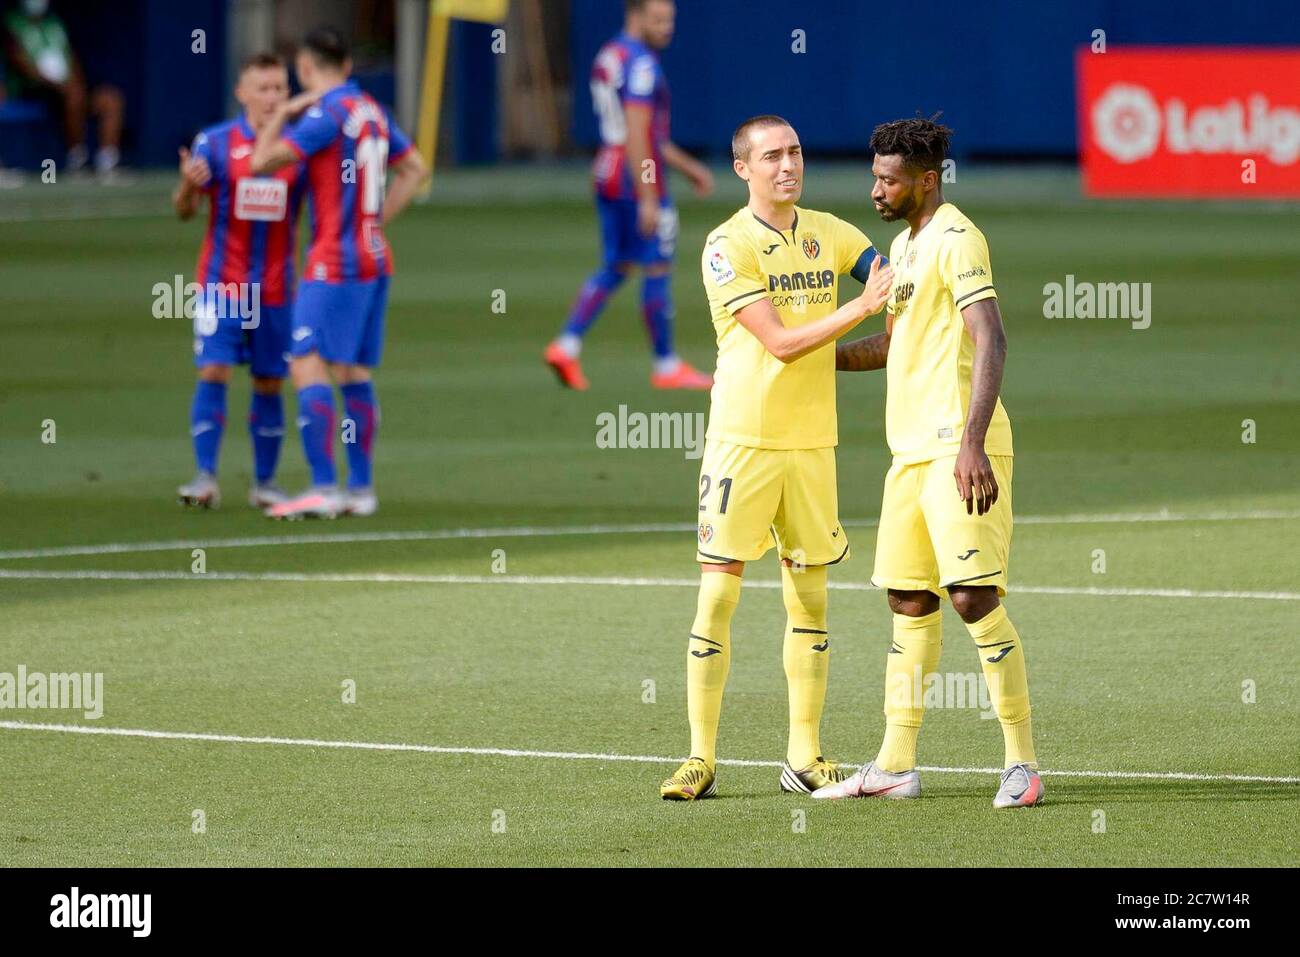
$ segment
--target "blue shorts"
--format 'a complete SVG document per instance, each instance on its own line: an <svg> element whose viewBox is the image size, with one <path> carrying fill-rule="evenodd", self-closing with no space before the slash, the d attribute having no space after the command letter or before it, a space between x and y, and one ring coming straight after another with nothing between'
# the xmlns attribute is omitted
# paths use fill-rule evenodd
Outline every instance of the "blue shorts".
<svg viewBox="0 0 1300 957"><path fill-rule="evenodd" d="M674 257L678 228L678 214L670 199L665 196L661 201L661 212L657 234L648 238L640 235L637 228L637 204L635 199L610 199L597 195L596 202L603 247L603 263L607 268L617 263L633 263L646 266L670 263Z"/></svg>
<svg viewBox="0 0 1300 957"><path fill-rule="evenodd" d="M228 310L236 314L217 319L217 311L200 306L194 321L194 342L195 364L200 367L216 364L235 365L249 365L252 376L282 378L287 374L289 353L292 305L277 306L260 306L255 327L245 328L252 320L242 320L235 309Z"/></svg>
<svg viewBox="0 0 1300 957"><path fill-rule="evenodd" d="M304 281L300 283L293 313L291 352L295 358L316 351L328 362L378 367L382 353L388 277L382 276L371 280L352 280L336 282Z"/></svg>

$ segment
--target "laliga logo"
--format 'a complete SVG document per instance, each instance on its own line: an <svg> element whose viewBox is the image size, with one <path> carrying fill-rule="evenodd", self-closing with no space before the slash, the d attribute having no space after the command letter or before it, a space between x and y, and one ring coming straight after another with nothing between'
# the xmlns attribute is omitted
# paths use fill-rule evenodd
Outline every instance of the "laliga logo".
<svg viewBox="0 0 1300 957"><path fill-rule="evenodd" d="M1097 145L1119 163L1133 163L1150 157L1159 147L1163 127L1166 148L1173 154L1243 154L1261 152L1278 165L1290 165L1300 158L1300 110L1284 106L1271 106L1263 94L1251 94L1246 105L1239 99L1229 99L1221 105L1207 105L1191 108L1181 99L1170 97L1162 108L1148 89L1133 84L1113 83L1091 108L1092 134Z"/></svg>
<svg viewBox="0 0 1300 957"><path fill-rule="evenodd" d="M1118 162L1131 163L1149 157L1159 145L1161 122L1160 108L1147 89L1129 84L1117 83L1111 86L1094 104L1091 114L1094 138L1098 145Z"/></svg>

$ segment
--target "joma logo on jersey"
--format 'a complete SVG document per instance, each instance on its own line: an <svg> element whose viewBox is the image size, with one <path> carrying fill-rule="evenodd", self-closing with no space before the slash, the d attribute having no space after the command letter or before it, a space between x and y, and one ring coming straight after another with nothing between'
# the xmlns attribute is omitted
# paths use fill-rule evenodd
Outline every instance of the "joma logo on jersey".
<svg viewBox="0 0 1300 957"><path fill-rule="evenodd" d="M835 283L835 272L828 269L819 271L796 272L791 274L769 275L769 291L788 291L806 289L832 288Z"/></svg>

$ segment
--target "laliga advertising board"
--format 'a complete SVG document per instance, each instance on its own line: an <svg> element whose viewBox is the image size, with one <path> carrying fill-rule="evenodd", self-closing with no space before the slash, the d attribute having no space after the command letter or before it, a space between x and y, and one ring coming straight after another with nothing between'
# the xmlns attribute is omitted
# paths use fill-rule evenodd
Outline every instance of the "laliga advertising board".
<svg viewBox="0 0 1300 957"><path fill-rule="evenodd" d="M1112 47L1102 54L1082 48L1077 57L1079 136L1085 193L1095 196L1143 196L1249 198L1300 197L1300 48Z"/></svg>

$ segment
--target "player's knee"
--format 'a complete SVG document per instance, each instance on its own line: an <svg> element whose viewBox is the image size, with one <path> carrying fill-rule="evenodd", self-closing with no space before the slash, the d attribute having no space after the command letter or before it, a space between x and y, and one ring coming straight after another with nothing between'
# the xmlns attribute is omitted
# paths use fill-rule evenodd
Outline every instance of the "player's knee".
<svg viewBox="0 0 1300 957"><path fill-rule="evenodd" d="M280 393L282 387L283 379L278 377L264 377L254 376L252 380L252 385L254 392L264 395L275 395Z"/></svg>
<svg viewBox="0 0 1300 957"><path fill-rule="evenodd" d="M954 609L964 622L972 624L982 619L996 608L999 604L996 587L986 586L985 587L955 588L949 590L949 595Z"/></svg>
<svg viewBox="0 0 1300 957"><path fill-rule="evenodd" d="M740 561L733 561L725 563L700 563L702 573L719 573L732 575L739 578L743 576L744 562Z"/></svg>
<svg viewBox="0 0 1300 957"><path fill-rule="evenodd" d="M656 278L669 276L671 272L671 264L667 263L658 263L645 266L643 270L643 275L648 278Z"/></svg>
<svg viewBox="0 0 1300 957"><path fill-rule="evenodd" d="M908 617L923 617L934 613L939 607L939 598L929 591L907 591L891 589L887 593L889 607L894 614L902 615Z"/></svg>
<svg viewBox="0 0 1300 957"><path fill-rule="evenodd" d="M371 381L371 374L370 369L364 366L345 364L334 364L329 367L335 381L340 385L346 385L362 383Z"/></svg>
<svg viewBox="0 0 1300 957"><path fill-rule="evenodd" d="M222 364L209 364L201 367L198 371L198 380L204 382L227 384L230 380L231 374L231 370L230 366Z"/></svg>
<svg viewBox="0 0 1300 957"><path fill-rule="evenodd" d="M810 567L804 566L795 567L782 563L783 601L788 614L793 621L806 627L824 627L828 603L827 590L827 575L825 566Z"/></svg>

